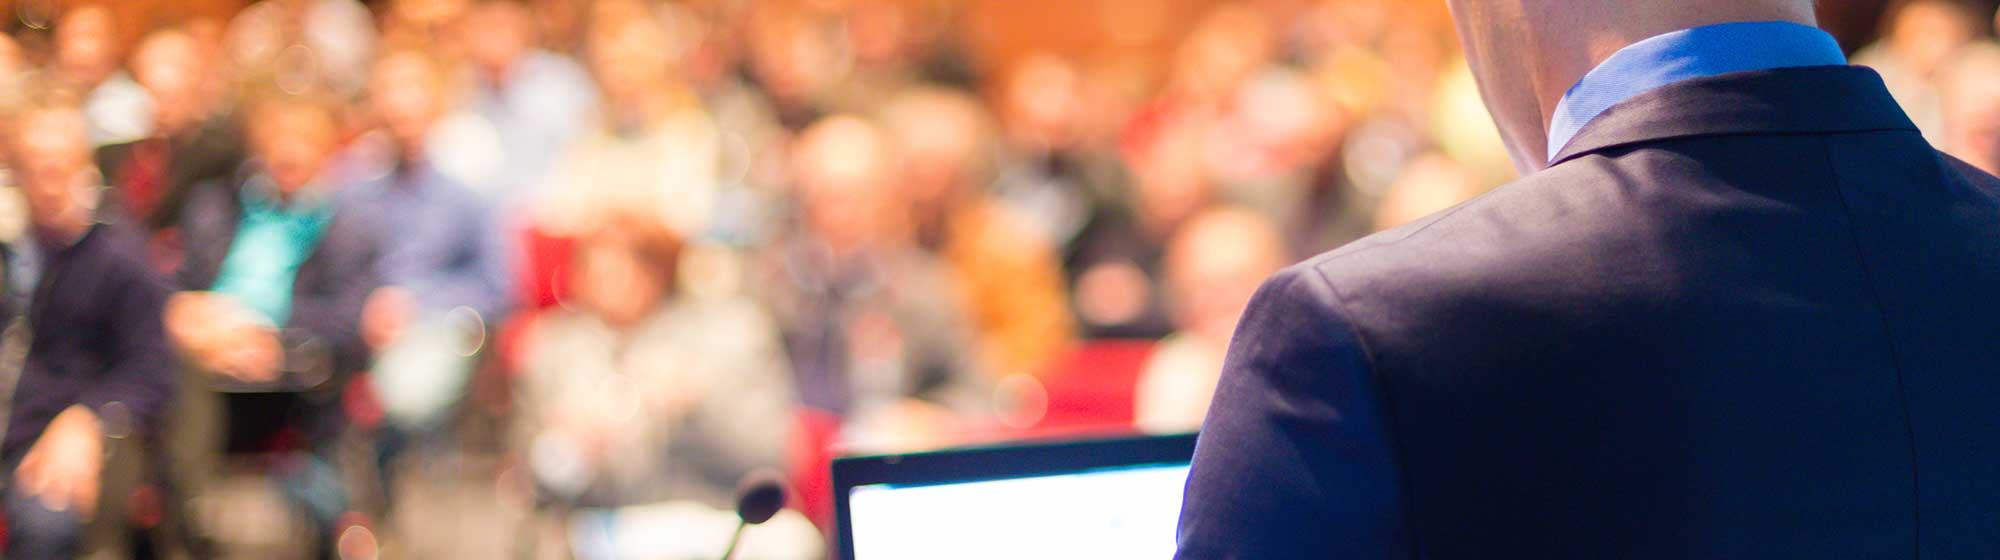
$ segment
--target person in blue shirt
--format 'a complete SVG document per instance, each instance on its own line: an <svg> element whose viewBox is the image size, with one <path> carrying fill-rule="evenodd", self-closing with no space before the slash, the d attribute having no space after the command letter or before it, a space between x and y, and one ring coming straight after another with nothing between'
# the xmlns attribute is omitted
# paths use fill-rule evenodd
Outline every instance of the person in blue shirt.
<svg viewBox="0 0 2000 560"><path fill-rule="evenodd" d="M447 110L447 69L439 58L420 48L398 45L379 53L368 89L368 102L391 157L382 173L340 192L341 210L367 216L378 225L383 244L378 268L385 286L371 297L363 317L364 335L377 353L369 379L386 415L378 440L384 476L394 472L394 462L409 437L433 437L464 388L484 339L506 313L513 297L507 240L488 202L469 188L439 172L425 150L432 130Z"/></svg>
<svg viewBox="0 0 2000 560"><path fill-rule="evenodd" d="M1279 271L1252 299L1231 344L1189 475L1178 537L1178 558L2000 558L1993 513L2000 510L2000 326L2000 180L1931 147L1873 70L1848 65L1834 38L1817 29L1811 0L1453 0L1450 4L1480 88L1524 178L1453 208Z"/></svg>

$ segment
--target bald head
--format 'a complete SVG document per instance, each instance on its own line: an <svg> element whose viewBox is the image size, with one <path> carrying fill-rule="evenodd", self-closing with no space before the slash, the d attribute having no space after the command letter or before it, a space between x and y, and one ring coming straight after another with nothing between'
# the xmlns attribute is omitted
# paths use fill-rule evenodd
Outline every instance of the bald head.
<svg viewBox="0 0 2000 560"><path fill-rule="evenodd" d="M29 209L30 220L38 230L61 239L78 235L89 223L93 201L93 167L85 117L72 100L51 95L30 101L30 105L9 115L10 126L6 131L5 138L9 160Z"/></svg>
<svg viewBox="0 0 2000 560"><path fill-rule="evenodd" d="M1486 102L1505 138L1517 168L1526 174L1546 166L1547 125L1562 95L1590 70L1622 48L1655 35L1701 26L1737 22L1783 21L1816 25L1812 0L1449 0L1466 53Z"/></svg>
<svg viewBox="0 0 2000 560"><path fill-rule="evenodd" d="M837 115L819 121L802 132L793 149L792 170L806 214L806 222L822 240L842 251L879 242L891 226L884 221L890 216L885 207L893 201L889 191L896 179L892 141L875 123L855 116Z"/></svg>
<svg viewBox="0 0 2000 560"><path fill-rule="evenodd" d="M205 81L209 79L201 45L194 36L181 30L170 28L149 33L135 48L131 57L132 77L147 90L154 103L155 129L165 135L177 134L201 118L206 110Z"/></svg>

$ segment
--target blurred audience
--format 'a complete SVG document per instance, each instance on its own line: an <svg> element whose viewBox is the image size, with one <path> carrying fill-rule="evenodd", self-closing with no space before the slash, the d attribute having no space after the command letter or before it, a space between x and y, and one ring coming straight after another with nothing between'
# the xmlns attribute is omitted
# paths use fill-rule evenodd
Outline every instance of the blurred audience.
<svg viewBox="0 0 2000 560"><path fill-rule="evenodd" d="M977 99L969 94L939 87L912 88L885 103L882 122L894 139L905 169L898 194L917 248L945 258L974 327L980 333L981 370L998 374L1038 374L1070 341L1074 329L1066 307L1059 260L1053 244L1023 218L986 194L994 166L993 124Z"/></svg>
<svg viewBox="0 0 2000 560"><path fill-rule="evenodd" d="M474 84L462 110L482 118L496 133L501 151L497 169L490 174L490 184L477 185L507 212L519 212L520 195L544 180L555 157L586 128L597 110L598 94L588 72L570 57L537 47L536 14L521 0L474 0L461 25L462 41Z"/></svg>
<svg viewBox="0 0 2000 560"><path fill-rule="evenodd" d="M1938 72L1955 53L1978 36L1983 22L1972 2L1965 0L1899 0L1891 6L1880 40L1856 52L1851 59L1854 64L1871 67L1882 74L1891 92L1932 144L1943 145L1945 123L1939 105L1937 86Z"/></svg>
<svg viewBox="0 0 2000 560"><path fill-rule="evenodd" d="M139 41L130 60L133 74L151 100L152 118L145 138L99 147L95 157L108 187L100 214L107 219L126 223L150 234L150 260L159 271L176 270L183 250L176 226L190 189L198 182L225 179L242 159L240 138L230 117L219 107L211 73L214 69L197 37L180 27L154 30Z"/></svg>
<svg viewBox="0 0 2000 560"><path fill-rule="evenodd" d="M363 179L336 192L339 215L368 216L381 240L376 268L382 286L369 296L361 318L362 335L375 355L368 380L384 414L378 435L379 470L384 476L383 489L393 489L386 479L397 471L397 458L405 446L433 441L467 385L491 324L499 324L513 300L510 248L488 200L438 170L428 149L436 126L450 111L450 67L434 52L415 46L389 46L379 54L367 90L367 104L379 126L377 140L387 144L388 159L377 177Z"/></svg>
<svg viewBox="0 0 2000 560"><path fill-rule="evenodd" d="M615 507L666 501L690 501L721 509L733 508L737 478L756 468L783 468L796 399L774 322L757 304L741 296L685 290L677 281L684 245L676 232L646 215L619 214L582 239L571 272L571 306L537 319L531 332L520 390L521 432L534 480L552 502L568 507Z"/></svg>
<svg viewBox="0 0 2000 560"><path fill-rule="evenodd" d="M1967 47L1945 67L1940 76L1940 109L1943 116L1945 141L1940 145L1941 149L1989 173L2000 173L2000 44L1981 42Z"/></svg>
<svg viewBox="0 0 2000 560"><path fill-rule="evenodd" d="M272 74L271 78L288 90L297 91L310 87L325 87L340 95L353 95L364 87L378 36L374 15L367 6L356 0L260 0L251 4L231 19L225 33L224 52L231 57L230 67L235 70L256 70Z"/></svg>
<svg viewBox="0 0 2000 560"><path fill-rule="evenodd" d="M22 483L8 486L12 546L64 551L89 505L100 463L88 441L161 430L165 523L215 513L221 478L243 464L290 501L311 551L416 556L601 556L562 534L423 546L439 522L398 514L393 531L373 519L400 509L527 517L580 532L624 510L664 502L726 510L735 477L760 466L793 472L810 514L825 521L825 460L839 453L927 449L1091 422L1163 432L1198 428L1238 314L1260 280L1279 266L1450 208L1510 180L1515 172L1455 43L1443 4L1369 0L1219 1L1174 10L1099 1L1073 3L1089 19L1042 4L872 0L265 0L236 4L84 1L22 4L14 31L0 36L0 105L13 107L0 150L0 231L11 317L32 317L33 346L0 459ZM1977 168L2000 170L2000 52L1984 29L1991 1L1897 0L1855 62L1876 67L1934 144ZM497 508L439 499L424 472L452 474ZM178 294L156 295L146 275L166 272ZM172 355L137 341L151 324ZM118 339L46 335L49 330L116 333Z"/></svg>
<svg viewBox="0 0 2000 560"><path fill-rule="evenodd" d="M1455 161L1440 155L1432 154L1417 158L1407 166L1402 175L1389 186L1377 208L1374 223L1377 230L1391 229L1443 211L1473 198L1481 193L1478 178Z"/></svg>
<svg viewBox="0 0 2000 560"><path fill-rule="evenodd" d="M315 92L292 93L262 88L244 101L243 114L252 158L228 181L202 183L191 193L179 227L188 250L178 274L182 292L174 296L166 312L167 329L200 381L223 394L187 396L222 400L224 442L232 449L267 449L288 437L298 439L276 476L311 527L319 551L331 551L337 522L350 509L349 494L332 460L334 440L347 429L347 417L338 399L297 398L274 410L260 394L341 394L348 376L365 368L369 352L362 333L363 304L378 284L376 264L380 231L370 217L344 210L334 200L349 180L332 162L343 136L341 109L329 96ZM212 472L182 464L183 476L198 478ZM190 446L208 445L211 440L189 433ZM198 488L204 483L187 479L182 485ZM198 415L203 407L186 405Z"/></svg>
<svg viewBox="0 0 2000 560"><path fill-rule="evenodd" d="M876 123L842 114L824 119L805 130L797 141L793 162L801 223L781 247L771 299L784 333L803 405L850 419L856 440L886 447L920 447L947 441L956 424L952 413L978 415L989 409L970 326L946 264L913 243L908 215L900 212L895 191L905 169L891 139Z"/></svg>
<svg viewBox="0 0 2000 560"><path fill-rule="evenodd" d="M1277 227L1256 212L1221 207L1200 214L1174 237L1167 252L1168 288L1175 300L1173 313L1176 331L1164 339L1147 362L1137 387L1136 422L1139 428L1160 433L1195 431L1200 427L1220 374L1224 356L1238 319L1261 283L1290 260Z"/></svg>
<svg viewBox="0 0 2000 560"><path fill-rule="evenodd" d="M646 208L684 237L699 239L705 234L718 197L721 147L718 132L692 88L673 70L677 61L669 57L671 38L651 4L637 0L606 0L593 4L585 51L602 96L603 107L599 119L560 155L536 196L540 226L554 232L576 232L601 221L604 213L612 209Z"/></svg>
<svg viewBox="0 0 2000 560"><path fill-rule="evenodd" d="M55 65L61 76L88 93L83 106L91 124L91 141L97 145L125 142L144 137L148 132L152 102L142 87L122 68L116 17L111 4L92 2L66 7L54 30Z"/></svg>
<svg viewBox="0 0 2000 560"><path fill-rule="evenodd" d="M101 496L100 475L107 469L107 439L153 436L174 389L173 358L160 320L168 295L166 284L147 265L140 237L122 225L97 223L92 216L99 184L91 163L88 118L62 89L40 86L7 115L9 166L16 171L29 211L33 240L44 260L26 309L10 309L4 344L10 356L25 351L0 450L0 467L5 469L6 558L66 559L83 553L84 526L96 513L102 498L114 519L121 513L123 496Z"/></svg>

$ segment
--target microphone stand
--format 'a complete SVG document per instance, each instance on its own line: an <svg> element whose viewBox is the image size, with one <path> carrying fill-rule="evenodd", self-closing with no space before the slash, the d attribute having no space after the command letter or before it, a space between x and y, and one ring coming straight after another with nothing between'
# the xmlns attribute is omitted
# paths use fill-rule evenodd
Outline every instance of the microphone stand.
<svg viewBox="0 0 2000 560"><path fill-rule="evenodd" d="M721 560L731 560L736 549L749 523L740 520L738 525L734 531L721 557Z"/></svg>

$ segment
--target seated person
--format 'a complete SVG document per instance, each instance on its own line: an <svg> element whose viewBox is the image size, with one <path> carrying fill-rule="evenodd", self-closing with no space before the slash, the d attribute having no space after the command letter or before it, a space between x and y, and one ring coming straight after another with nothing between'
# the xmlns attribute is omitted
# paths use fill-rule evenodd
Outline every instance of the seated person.
<svg viewBox="0 0 2000 560"><path fill-rule="evenodd" d="M254 156L229 184L209 181L193 188L180 222L188 250L177 279L182 292L169 304L168 327L180 346L198 367L240 382L259 383L320 381L364 368L368 353L359 329L362 306L377 283L375 271L376 242L371 223L335 209L334 196L342 182L329 164L340 143L340 120L335 102L308 95L262 92L249 101L245 116ZM290 363L285 348L318 347L316 363Z"/></svg>
<svg viewBox="0 0 2000 560"><path fill-rule="evenodd" d="M1135 422L1140 429L1158 433L1190 432L1199 430L1221 373L1224 356L1241 314L1264 279L1282 267L1288 258L1281 231L1262 215L1245 209L1223 207L1200 212L1172 238L1165 255L1166 281L1173 301L1172 314L1177 330L1162 341L1148 359L1135 391Z"/></svg>
<svg viewBox="0 0 2000 560"><path fill-rule="evenodd" d="M241 164L241 142L225 115L217 114L217 98L207 74L213 68L199 39L183 27L169 27L150 32L137 43L129 60L133 78L144 88L152 102L150 134L141 139L99 147L94 157L105 178L105 198L99 207L100 215L117 219L149 234L149 254L157 270L170 271L179 265L180 241L174 228L188 189L198 182L226 177Z"/></svg>
<svg viewBox="0 0 2000 560"><path fill-rule="evenodd" d="M172 357L160 320L168 289L148 268L141 239L123 224L98 224L91 218L98 187L90 158L89 123L74 99L57 90L35 92L11 119L6 144L28 208L33 240L44 259L27 311L27 353L14 391L0 458L6 477L4 500L8 528L4 558L22 559L69 558L80 554L83 526L97 508L106 458L104 437L149 436L175 390ZM9 328L6 344L10 356L23 341Z"/></svg>
<svg viewBox="0 0 2000 560"><path fill-rule="evenodd" d="M654 220L625 218L584 239L571 269L572 305L539 318L530 332L520 393L520 434L537 485L550 501L571 506L610 507L676 500L699 502L720 509L732 508L737 480L752 469L782 467L796 405L788 368L774 323L760 307L740 296L675 289L681 243L668 227Z"/></svg>
<svg viewBox="0 0 2000 560"><path fill-rule="evenodd" d="M279 433L295 432L315 456L285 462L291 470L278 473L307 511L324 544L332 539L334 521L347 511L345 492L323 456L346 422L335 396L345 387L344 376L365 368L369 353L359 331L363 304L377 283L374 266L377 243L371 226L352 213L337 211L333 199L343 180L329 163L341 143L339 105L317 94L292 94L271 90L252 93L243 110L253 157L231 183L207 182L192 189L179 226L187 249L177 280L182 291L169 304L166 327L201 380L226 393L230 447L259 449ZM185 465L189 475L200 476L211 470Z"/></svg>
<svg viewBox="0 0 2000 560"><path fill-rule="evenodd" d="M385 415L377 439L383 489L391 489L397 458L405 447L433 441L463 393L488 331L506 311L512 294L506 239L485 199L439 170L426 146L449 104L449 69L429 51L397 45L381 53L368 88L368 101L393 158L387 172L343 190L339 197L342 211L363 214L380 227L381 237L396 241L382 247L378 269L385 287L371 297L363 315L363 335L378 353L369 380Z"/></svg>

